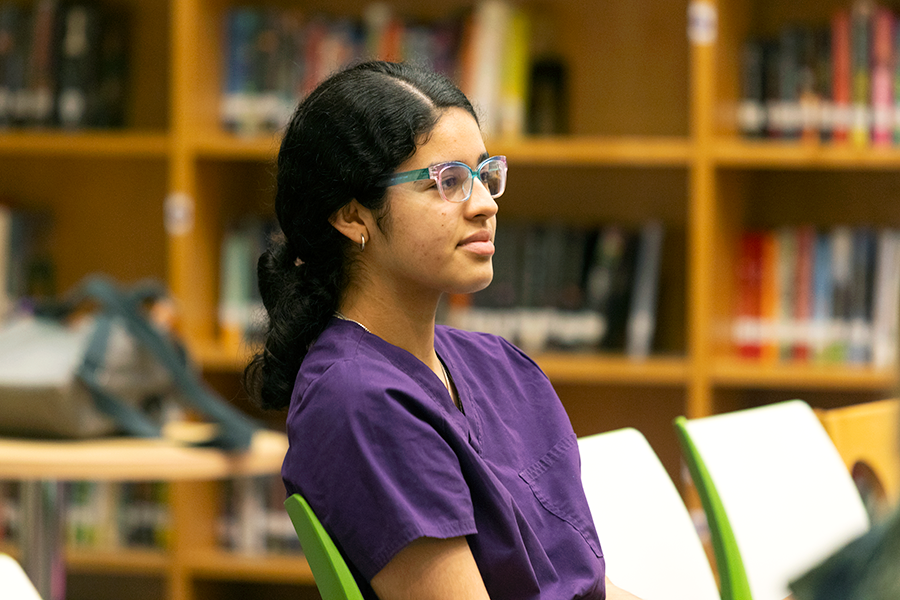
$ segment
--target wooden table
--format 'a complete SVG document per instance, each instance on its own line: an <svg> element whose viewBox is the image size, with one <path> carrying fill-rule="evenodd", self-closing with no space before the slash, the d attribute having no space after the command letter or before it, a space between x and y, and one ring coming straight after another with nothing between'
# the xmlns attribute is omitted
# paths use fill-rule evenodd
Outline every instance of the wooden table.
<svg viewBox="0 0 900 600"><path fill-rule="evenodd" d="M20 536L22 564L44 600L65 600L65 566L63 560L65 505L62 492L62 482L72 480L141 481L207 480L274 473L279 472L287 447L286 436L273 431L261 430L256 432L249 450L243 453L228 453L217 449L192 447L162 439L111 438L85 441L46 441L0 438L0 479L14 479L22 481L22 523Z"/></svg>

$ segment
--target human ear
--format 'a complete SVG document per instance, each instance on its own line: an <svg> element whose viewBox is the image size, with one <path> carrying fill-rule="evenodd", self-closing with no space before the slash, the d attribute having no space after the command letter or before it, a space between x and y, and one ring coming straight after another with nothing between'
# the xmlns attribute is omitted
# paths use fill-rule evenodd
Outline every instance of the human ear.
<svg viewBox="0 0 900 600"><path fill-rule="evenodd" d="M370 239L368 223L374 223L371 211L354 199L333 213L329 220L332 226L349 239L356 244L360 244L364 247L365 242Z"/></svg>

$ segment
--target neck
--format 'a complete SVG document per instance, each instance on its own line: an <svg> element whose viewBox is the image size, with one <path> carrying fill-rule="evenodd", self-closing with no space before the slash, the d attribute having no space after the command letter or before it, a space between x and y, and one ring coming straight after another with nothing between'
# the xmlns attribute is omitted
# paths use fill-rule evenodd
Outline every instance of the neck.
<svg viewBox="0 0 900 600"><path fill-rule="evenodd" d="M439 295L432 298L411 297L411 295L377 293L372 290L361 291L352 288L347 290L339 305L339 312L349 319L359 322L373 334L394 345L406 350L437 372L440 367L434 348L434 339L435 317Z"/></svg>

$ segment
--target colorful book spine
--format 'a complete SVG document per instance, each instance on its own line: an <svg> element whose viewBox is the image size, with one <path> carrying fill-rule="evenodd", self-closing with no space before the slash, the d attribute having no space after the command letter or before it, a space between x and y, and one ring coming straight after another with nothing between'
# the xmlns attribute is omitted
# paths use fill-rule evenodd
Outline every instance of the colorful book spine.
<svg viewBox="0 0 900 600"><path fill-rule="evenodd" d="M832 40L831 44L832 56L832 90L834 110L832 117L832 139L836 142L840 143L849 141L852 118L851 100L852 96L851 73L851 29L849 12L845 10L838 10L832 18Z"/></svg>
<svg viewBox="0 0 900 600"><path fill-rule="evenodd" d="M893 86L894 66L893 39L895 24L894 16L891 9L880 7L875 10L873 25L872 46L872 87L871 91L872 105L872 139L873 145L882 147L891 145L893 138Z"/></svg>
<svg viewBox="0 0 900 600"><path fill-rule="evenodd" d="M871 74L870 70L871 50L871 30L873 10L872 4L867 0L856 0L851 9L851 64L852 98L853 115L850 134L852 144L856 147L864 147L869 144L872 120L871 99Z"/></svg>
<svg viewBox="0 0 900 600"><path fill-rule="evenodd" d="M747 359L761 359L761 343L762 339L761 324L761 286L763 251L763 233L756 231L746 231L741 236L737 267L737 273L736 314L733 338L738 356Z"/></svg>
<svg viewBox="0 0 900 600"><path fill-rule="evenodd" d="M810 332L811 358L816 362L826 361L830 340L831 323L833 312L833 294L832 256L831 235L818 231L815 236L813 267L813 280L812 287L813 301Z"/></svg>
<svg viewBox="0 0 900 600"><path fill-rule="evenodd" d="M813 297L813 277L815 242L815 231L813 226L800 226L796 231L796 259L794 305L793 313L794 325L793 345L791 355L792 359L799 362L805 362L810 359L811 351L811 321Z"/></svg>

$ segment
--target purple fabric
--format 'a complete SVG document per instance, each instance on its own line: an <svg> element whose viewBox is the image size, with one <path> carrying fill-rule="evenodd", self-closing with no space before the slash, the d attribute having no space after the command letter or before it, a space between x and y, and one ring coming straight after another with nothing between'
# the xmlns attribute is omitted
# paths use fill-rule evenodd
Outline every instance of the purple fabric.
<svg viewBox="0 0 900 600"><path fill-rule="evenodd" d="M304 495L350 564L366 597L375 598L367 582L400 550L419 537L446 538L465 535L492 600L605 598L604 560L580 481L580 462L575 435L566 414L548 379L530 359L502 338L438 327L434 344L458 388L463 411L457 409L439 378L418 359L350 322L334 319L308 352L298 375L287 422L290 447L281 470L287 491Z"/></svg>

